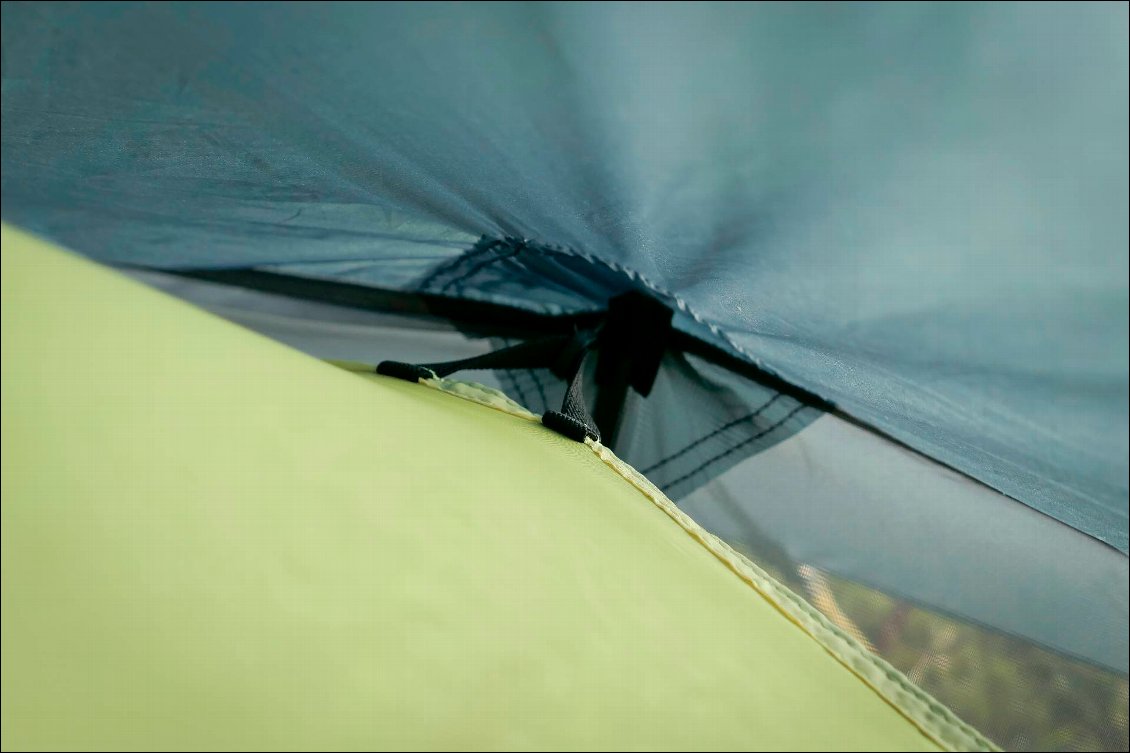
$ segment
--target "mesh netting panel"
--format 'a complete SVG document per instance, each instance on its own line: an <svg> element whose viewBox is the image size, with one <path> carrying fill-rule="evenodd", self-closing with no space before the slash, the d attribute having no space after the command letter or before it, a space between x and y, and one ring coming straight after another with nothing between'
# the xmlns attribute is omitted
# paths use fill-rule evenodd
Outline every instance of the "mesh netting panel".
<svg viewBox="0 0 1130 753"><path fill-rule="evenodd" d="M822 611L826 616L1006 750L1030 751L1128 750L1128 683L1125 677L1064 656L1009 635L932 611L806 564L791 561L767 540L764 546L735 546Z"/></svg>

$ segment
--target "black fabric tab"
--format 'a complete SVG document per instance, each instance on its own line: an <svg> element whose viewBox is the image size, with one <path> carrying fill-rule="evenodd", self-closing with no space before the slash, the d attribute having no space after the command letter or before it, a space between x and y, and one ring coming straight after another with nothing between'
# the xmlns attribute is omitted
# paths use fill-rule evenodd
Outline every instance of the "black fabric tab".
<svg viewBox="0 0 1130 753"><path fill-rule="evenodd" d="M387 376L393 377L411 382L417 382L421 379L429 379L435 376L432 371L424 367L418 365L393 361L381 361L376 368L376 373Z"/></svg>
<svg viewBox="0 0 1130 753"><path fill-rule="evenodd" d="M606 321L601 331L598 345L600 354L597 365L596 380L598 385L616 381L623 370L629 386L644 398L650 394L664 353L668 346L673 310L654 297L637 291L630 291L610 299Z"/></svg>
<svg viewBox="0 0 1130 753"><path fill-rule="evenodd" d="M623 410L629 387L644 397L650 394L664 354L669 346L673 310L654 297L638 291L630 291L610 299L606 321L601 330L598 344L599 356L595 375L598 391L594 413L595 421L605 436L607 444L615 449L620 427Z"/></svg>
<svg viewBox="0 0 1130 753"><path fill-rule="evenodd" d="M561 414L584 427L585 435L600 442L601 436L598 426L590 414L582 392L583 378L583 365L588 352L587 347L577 352L571 365L571 374L567 377L568 386L563 399ZM583 436L576 441L583 441Z"/></svg>
<svg viewBox="0 0 1130 753"><path fill-rule="evenodd" d="M587 437L591 437L595 440L599 440L599 436L593 436L593 430L583 422L557 411L546 411L542 417L543 425L564 436L578 442L584 442Z"/></svg>
<svg viewBox="0 0 1130 753"><path fill-rule="evenodd" d="M543 417L543 424L574 440L583 442L587 436L599 441L600 435L590 415L581 391L583 362L596 339L593 332L576 332L571 336L557 336L526 342L470 358L441 363L411 364L393 361L382 361L377 368L377 373L415 382L425 378L444 377L461 370L492 369L521 369L548 368L568 383L561 410L547 412Z"/></svg>

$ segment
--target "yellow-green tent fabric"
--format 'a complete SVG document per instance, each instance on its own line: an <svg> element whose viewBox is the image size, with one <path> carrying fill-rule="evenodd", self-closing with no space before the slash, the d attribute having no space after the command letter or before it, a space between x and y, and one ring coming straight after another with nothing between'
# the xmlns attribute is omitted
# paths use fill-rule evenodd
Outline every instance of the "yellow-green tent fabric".
<svg viewBox="0 0 1130 753"><path fill-rule="evenodd" d="M6 227L3 238L2 736L4 749L91 748L178 749L217 748L474 748L928 749L986 747L989 743L678 512L657 491L597 444L570 442L495 395L445 383L419 385L351 372L287 349Z"/></svg>

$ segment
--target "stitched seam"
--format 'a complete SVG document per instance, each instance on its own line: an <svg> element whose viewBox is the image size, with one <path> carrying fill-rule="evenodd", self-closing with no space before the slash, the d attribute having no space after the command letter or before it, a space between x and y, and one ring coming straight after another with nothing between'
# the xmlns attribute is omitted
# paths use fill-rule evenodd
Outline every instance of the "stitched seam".
<svg viewBox="0 0 1130 753"><path fill-rule="evenodd" d="M806 408L805 404L800 404L779 420L765 429L707 460L702 463L696 468L669 482L661 488L665 491L688 479L714 463L730 455L745 446L771 433L782 426L798 413Z"/></svg>
<svg viewBox="0 0 1130 753"><path fill-rule="evenodd" d="M507 371L499 370L494 373L499 376L500 380L507 380L517 394L518 402L524 406L529 404L528 402L525 391L520 385L515 375Z"/></svg>
<svg viewBox="0 0 1130 753"><path fill-rule="evenodd" d="M484 235L476 245L451 261L441 264L419 283L420 290L425 290L432 286L438 278L457 269L468 262L489 252L502 242L498 240L487 240Z"/></svg>
<svg viewBox="0 0 1130 753"><path fill-rule="evenodd" d="M979 749L984 750L1000 750L995 745L916 685L883 659L864 650L854 638L848 635L802 598L780 584L750 560L704 529L677 507L661 490L604 446L590 439L585 442L602 461L635 487L724 564L832 655L839 662L873 690L926 736L947 750ZM907 708L906 699L900 699L865 675L865 668L876 671L879 677L906 695L917 709ZM865 667L852 666L851 657L861 661Z"/></svg>
<svg viewBox="0 0 1130 753"><path fill-rule="evenodd" d="M494 256L476 265L460 276L451 280L444 284L440 290L441 293L445 293L458 284L463 283L476 274L490 265L502 260L518 256L521 252L527 248L526 243L521 243L514 248L512 252L502 255Z"/></svg>
<svg viewBox="0 0 1130 753"><path fill-rule="evenodd" d="M753 363L762 366L761 360L737 343L717 325L709 321L695 310L681 297L657 284L641 274L616 262L607 261L590 253L577 250L566 246L507 237L500 240L493 240L492 243L505 243L518 244L527 251L547 255L556 255L581 259L593 264L604 267L624 276L633 281L637 281L653 292L675 303L676 307L736 351L744 356Z"/></svg>
<svg viewBox="0 0 1130 753"><path fill-rule="evenodd" d="M969 749L999 751L998 747L880 657L872 654L805 600L778 582L750 560L704 529L682 511L656 486L600 443L586 437L585 443L601 461L638 490L687 533L812 639L926 736L948 751ZM540 421L539 417L447 389L443 381L429 379L421 384L473 402L480 403L532 422Z"/></svg>
<svg viewBox="0 0 1130 753"><path fill-rule="evenodd" d="M680 457L699 445L720 433L739 424L757 417L781 397L783 393L777 393L753 412L732 421L720 427L706 435L692 442L683 448L641 471L645 475L654 471L671 461Z"/></svg>
<svg viewBox="0 0 1130 753"><path fill-rule="evenodd" d="M549 409L548 401L543 382L534 369L526 369L535 384L543 409Z"/></svg>
<svg viewBox="0 0 1130 753"><path fill-rule="evenodd" d="M467 382L442 378L419 379L418 384L437 390L446 394L502 412L512 416L536 423L542 422L540 416L529 411L522 405L514 401L501 391L473 382Z"/></svg>
<svg viewBox="0 0 1130 753"><path fill-rule="evenodd" d="M776 375L776 370L766 367L763 361L734 340L716 324L708 320L692 308L685 300L633 270L584 252L564 246L544 243L534 245L532 241L522 241L528 244L527 250L548 255L553 254L581 259L617 272L632 280L637 280L651 291L672 301L678 310L685 314L751 363ZM951 460L945 460L944 464L1012 498L1017 498L1013 493L1002 491L999 483L988 478L982 478L967 471ZM1031 477L1033 472L1021 467L1013 461L983 449L977 452ZM915 442L916 451L935 459L946 454L929 442ZM889 378L901 383L907 383L903 377L879 364L879 369ZM1099 520L1105 514L1089 509L1079 514L1089 520ZM1120 549L1126 537L1099 537ZM1044 481L1071 490L1069 485L1039 476ZM931 392L936 397L952 407L953 401ZM466 260L473 251L463 254L459 259ZM503 242L498 240L490 240L487 245ZM518 242L514 239L506 238L510 242ZM547 308L560 310L560 306ZM479 296L469 296L478 301ZM483 236L483 243L488 236Z"/></svg>
<svg viewBox="0 0 1130 753"><path fill-rule="evenodd" d="M530 404L526 397L526 392L520 384L517 378L517 373L511 370L498 369L494 372L499 379L504 384L509 383L517 395L518 401L522 406L526 407ZM502 338L504 347L510 347L516 342L508 338Z"/></svg>

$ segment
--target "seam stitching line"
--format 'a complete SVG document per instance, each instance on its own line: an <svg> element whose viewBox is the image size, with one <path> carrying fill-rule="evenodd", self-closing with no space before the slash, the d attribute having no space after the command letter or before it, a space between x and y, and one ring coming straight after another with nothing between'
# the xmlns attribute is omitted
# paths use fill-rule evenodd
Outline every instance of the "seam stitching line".
<svg viewBox="0 0 1130 753"><path fill-rule="evenodd" d="M680 450L666 457L641 471L645 475L654 471L671 461L680 457L695 447L712 438L718 434L742 423L757 417L781 397L783 393L777 393L753 412L729 422L700 438L693 441Z"/></svg>
<svg viewBox="0 0 1130 753"><path fill-rule="evenodd" d="M457 285L464 283L470 278L487 267L501 260L518 256L521 252L527 248L526 244L523 243L516 245L510 253L494 256L474 266L461 275L450 280L441 287L440 293L445 293ZM488 245L486 250L492 250L499 245L496 241Z"/></svg>
<svg viewBox="0 0 1130 753"><path fill-rule="evenodd" d="M486 241L485 235L480 241L457 257L441 264L420 282L419 286L422 291L431 287L437 279L446 274L455 271L468 262L490 251L501 242L496 240Z"/></svg>
<svg viewBox="0 0 1130 753"><path fill-rule="evenodd" d="M662 489L666 490L688 479L714 463L726 457L747 445L773 432L785 424L808 406L801 403L782 418L765 429L729 448L702 463L696 468L665 484Z"/></svg>
<svg viewBox="0 0 1130 753"><path fill-rule="evenodd" d="M592 254L561 245L531 241L531 240L508 237L501 239L490 239L484 248L483 252L502 244L517 245L520 250L548 255L556 255L582 259L590 263L605 267L643 285L651 291L674 302L676 307L736 351L758 366L763 367L762 361L737 343L716 324L711 322L690 307L688 303L679 296L657 284L641 274L616 262L607 261ZM465 280L481 266L460 277L461 282ZM460 258L465 260L477 252L473 249ZM434 281L434 274L426 280L429 284ZM445 291L451 284L450 282L444 285Z"/></svg>
<svg viewBox="0 0 1130 753"><path fill-rule="evenodd" d="M515 374L508 372L499 370L495 372L501 381L508 382L517 394L518 402L524 406L529 404L524 390L519 383Z"/></svg>
<svg viewBox="0 0 1130 753"><path fill-rule="evenodd" d="M897 710L925 735L946 749L955 750L972 747L985 750L999 750L995 745L916 685L883 659L867 651L801 597L793 593L723 541L701 527L675 505L661 490L604 446L590 439L585 441L600 459L657 506L690 535L779 610L787 618L803 630L842 664ZM893 685L919 709L908 708L907 698L900 698L865 675L865 667L852 666L852 655L867 667L877 671L882 679Z"/></svg>
<svg viewBox="0 0 1130 753"><path fill-rule="evenodd" d="M972 749L994 751L1001 749L911 681L882 658L867 651L804 599L779 583L750 560L704 529L682 511L657 486L598 442L586 437L585 443L602 462L635 488L788 619L795 624L927 737L946 750ZM419 383L532 422L540 422L534 414L522 414L471 395L452 391L441 380L427 380ZM895 687L881 687L884 683ZM876 673L878 678L867 676Z"/></svg>
<svg viewBox="0 0 1130 753"><path fill-rule="evenodd" d="M543 410L548 410L550 406L549 405L543 382L535 369L527 369L527 371L534 383L541 401L541 406Z"/></svg>

